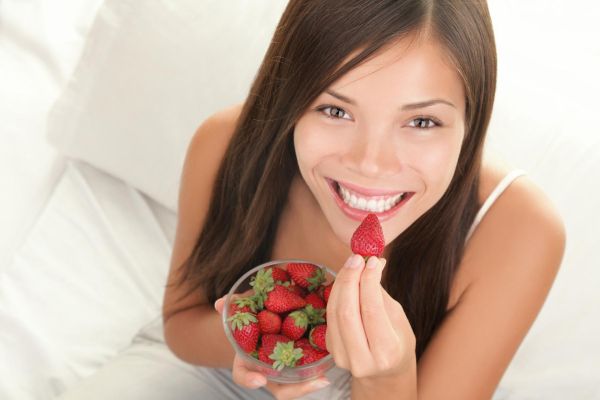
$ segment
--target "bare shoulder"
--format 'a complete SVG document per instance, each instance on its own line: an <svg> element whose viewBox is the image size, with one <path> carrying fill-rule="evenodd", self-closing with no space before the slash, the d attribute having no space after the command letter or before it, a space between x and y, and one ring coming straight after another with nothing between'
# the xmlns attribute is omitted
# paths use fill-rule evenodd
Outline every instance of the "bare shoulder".
<svg viewBox="0 0 600 400"><path fill-rule="evenodd" d="M492 205L467 243L463 259L454 282L448 308L454 307L465 292L474 282L494 276L494 273L511 273L506 269L520 264L507 260L511 256L525 263L527 258L542 257L550 259L545 263L537 263L542 268L546 268L546 274L554 276L562 258L566 239L565 227L561 217L549 197L527 175L516 178ZM510 171L510 167L497 161L488 161L482 167L479 196L481 204L488 198L493 190ZM499 263L489 263L495 259ZM491 271L494 267L498 271Z"/></svg>
<svg viewBox="0 0 600 400"><path fill-rule="evenodd" d="M180 224L188 224L194 232L199 233L203 220L203 214L208 206L208 201L211 195L213 183L219 167L236 126L241 110L242 105L240 104L216 112L202 122L192 137L188 146L182 172L178 206L178 213ZM192 234L189 239L194 239ZM198 204L205 206L200 208Z"/></svg>
<svg viewBox="0 0 600 400"><path fill-rule="evenodd" d="M198 128L192 138L189 150L193 155L204 152L214 154L216 158L221 158L234 130L242 109L243 104L237 104L218 111L213 114L204 120ZM214 152L218 149L222 149L222 152ZM210 146L217 146L216 150Z"/></svg>
<svg viewBox="0 0 600 400"><path fill-rule="evenodd" d="M563 255L566 238L564 223L559 213L550 198L527 174L517 178L511 183L492 205L473 234L466 247L464 261L466 269L470 269L472 281L479 281L492 273L488 268L498 268L497 273L510 272L510 265L520 265L525 263L547 269L546 274L554 275ZM485 199L509 171L507 167L500 164L489 163L483 168L481 180L481 201ZM488 263L491 258L499 260L499 263Z"/></svg>
<svg viewBox="0 0 600 400"><path fill-rule="evenodd" d="M459 399L474 398L490 398L507 367L540 311L551 288L562 261L566 237L563 221L549 197L527 176L521 176L513 181L493 204L468 242L453 288L454 302L435 334L419 362L419 393L424 399L435 398ZM481 196L484 200L509 170L487 165L482 172ZM452 387L450 393L443 390Z"/></svg>
<svg viewBox="0 0 600 400"><path fill-rule="evenodd" d="M193 135L188 146L181 175L178 202L177 225L171 260L167 286L163 302L163 318L165 322L175 313L207 301L197 292L192 295L185 296L186 288L175 284L181 276L181 266L192 252L201 230L207 213L217 172L233 132L241 111L241 105L235 105L212 115L202 122Z"/></svg>

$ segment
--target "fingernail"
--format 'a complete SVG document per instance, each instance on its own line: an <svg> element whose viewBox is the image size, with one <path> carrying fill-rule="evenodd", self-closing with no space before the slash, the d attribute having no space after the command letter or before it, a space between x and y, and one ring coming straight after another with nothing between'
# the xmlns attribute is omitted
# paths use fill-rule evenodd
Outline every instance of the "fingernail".
<svg viewBox="0 0 600 400"><path fill-rule="evenodd" d="M358 268L360 265L360 258L361 256L354 254L347 260L347 261L345 265L347 268L354 269Z"/></svg>
<svg viewBox="0 0 600 400"><path fill-rule="evenodd" d="M382 262L381 266L382 270L384 268L387 262L387 260L383 258L382 257L381 261L382 259L381 264Z"/></svg>
<svg viewBox="0 0 600 400"><path fill-rule="evenodd" d="M264 385L266 383L262 380L257 378L251 381L251 385L255 387L260 387Z"/></svg>
<svg viewBox="0 0 600 400"><path fill-rule="evenodd" d="M373 256L368 259L366 266L369 269L375 269L377 266L379 262L378 258Z"/></svg>
<svg viewBox="0 0 600 400"><path fill-rule="evenodd" d="M224 299L220 298L216 300L214 304L214 308L217 309L217 306L219 302L223 300Z"/></svg>
<svg viewBox="0 0 600 400"><path fill-rule="evenodd" d="M321 389L327 387L330 383L329 381L325 380L317 380L312 383L313 388L317 389Z"/></svg>

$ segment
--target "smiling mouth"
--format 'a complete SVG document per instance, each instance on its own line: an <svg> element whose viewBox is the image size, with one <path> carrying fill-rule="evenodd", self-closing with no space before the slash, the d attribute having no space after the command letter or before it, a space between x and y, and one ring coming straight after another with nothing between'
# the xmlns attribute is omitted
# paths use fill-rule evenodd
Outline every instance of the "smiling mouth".
<svg viewBox="0 0 600 400"><path fill-rule="evenodd" d="M404 200L411 196L415 192L399 192L376 195L368 195L352 189L342 183L336 181L330 180L330 184L341 201L349 207L353 209L367 212L380 213L384 213L393 209L402 204Z"/></svg>

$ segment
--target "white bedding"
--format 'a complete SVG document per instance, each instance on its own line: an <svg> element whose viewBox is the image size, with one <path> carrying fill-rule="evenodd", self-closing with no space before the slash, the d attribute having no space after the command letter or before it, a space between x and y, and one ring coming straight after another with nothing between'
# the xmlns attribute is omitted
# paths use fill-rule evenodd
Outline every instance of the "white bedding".
<svg viewBox="0 0 600 400"><path fill-rule="evenodd" d="M91 373L125 346L141 327L159 315L175 226L175 215L120 181L83 163L70 161L26 240L0 278L0 377L11 377L0 381L0 399L46 399L64 390L65 386Z"/></svg>
<svg viewBox="0 0 600 400"><path fill-rule="evenodd" d="M62 0L42 1L2 0L0 4L0 203L0 270L9 263L14 252L26 235L64 168L64 159L45 141L47 112L69 77L77 61L88 31L102 0Z"/></svg>

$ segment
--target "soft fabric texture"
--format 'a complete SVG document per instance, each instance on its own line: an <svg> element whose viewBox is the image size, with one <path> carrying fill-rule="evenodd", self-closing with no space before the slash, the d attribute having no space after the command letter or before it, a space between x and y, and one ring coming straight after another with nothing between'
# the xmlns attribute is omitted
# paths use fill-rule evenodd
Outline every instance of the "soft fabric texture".
<svg viewBox="0 0 600 400"><path fill-rule="evenodd" d="M64 167L64 157L46 142L46 119L48 111L59 95L63 86L71 75L97 11L103 0L54 0L50 2L41 0L0 0L0 193L0 271L9 263L14 253L27 235L48 198Z"/></svg>
<svg viewBox="0 0 600 400"><path fill-rule="evenodd" d="M79 63L66 88L52 110L48 123L49 139L64 155L83 160L124 180L172 210L176 210L179 176L185 151L190 138L200 123L212 113L227 106L243 101L268 45L285 4L283 0L256 1L250 0L206 1L188 0L149 2L134 0L107 0L100 9Z"/></svg>
<svg viewBox="0 0 600 400"><path fill-rule="evenodd" d="M66 169L50 198L24 243L15 255L14 260L0 275L0 377L0 399L47 399L94 371L130 344L132 337L160 312L175 227L175 215L123 182L81 162L68 162Z"/></svg>
<svg viewBox="0 0 600 400"><path fill-rule="evenodd" d="M57 400L94 400L115 399L138 400L163 400L167 399L188 400L226 400L233 399L256 400L269 400L274 398L266 388L254 389L247 389L233 382L231 370L196 367L185 363L175 357L162 340L156 340L141 334L131 345L92 376L79 382L58 397ZM297 400L345 400L350 398L350 377L348 371L337 368L333 368L325 374L331 384L322 389L298 398Z"/></svg>

